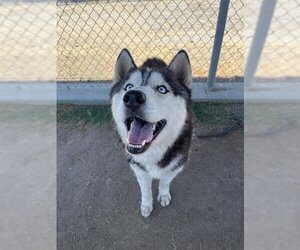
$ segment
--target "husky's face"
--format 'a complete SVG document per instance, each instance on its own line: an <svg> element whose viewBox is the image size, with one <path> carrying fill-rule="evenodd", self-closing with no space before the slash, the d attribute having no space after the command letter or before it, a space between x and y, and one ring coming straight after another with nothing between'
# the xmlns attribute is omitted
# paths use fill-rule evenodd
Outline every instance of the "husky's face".
<svg viewBox="0 0 300 250"><path fill-rule="evenodd" d="M187 106L190 105L191 69L189 61L186 52L180 51L168 66L162 61L158 59L148 59L141 68L137 68L131 56L127 50L123 50L120 54L116 63L114 80L111 92L112 100L112 112L121 138L126 147L127 152L131 154L141 154L146 151L164 146L168 147L174 142L181 131L186 120L187 114Z"/></svg>

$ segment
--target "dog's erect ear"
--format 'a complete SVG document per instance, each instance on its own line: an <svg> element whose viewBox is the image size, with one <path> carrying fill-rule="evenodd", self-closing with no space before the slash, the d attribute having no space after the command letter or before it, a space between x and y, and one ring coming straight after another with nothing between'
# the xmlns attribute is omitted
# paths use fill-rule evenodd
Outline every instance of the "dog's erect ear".
<svg viewBox="0 0 300 250"><path fill-rule="evenodd" d="M188 88L191 89L192 85L192 75L190 62L187 53L183 50L182 50L177 53L177 54L173 59L169 65L168 67L173 73L180 83L184 85Z"/></svg>
<svg viewBox="0 0 300 250"><path fill-rule="evenodd" d="M114 75L113 84L115 84L122 80L131 69L136 68L136 66L132 58L132 57L127 49L123 49L119 55L115 66L115 70Z"/></svg>

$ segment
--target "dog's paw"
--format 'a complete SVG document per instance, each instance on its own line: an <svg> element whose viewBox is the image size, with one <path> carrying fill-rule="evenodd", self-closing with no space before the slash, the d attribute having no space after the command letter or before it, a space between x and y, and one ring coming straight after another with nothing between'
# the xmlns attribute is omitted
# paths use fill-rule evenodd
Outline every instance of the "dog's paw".
<svg viewBox="0 0 300 250"><path fill-rule="evenodd" d="M169 205L171 200L171 196L170 193L166 193L168 194L159 194L157 198L158 202L162 205L161 206L165 207Z"/></svg>
<svg viewBox="0 0 300 250"><path fill-rule="evenodd" d="M149 205L146 205L142 204L140 208L141 214L142 216L146 218L147 217L150 215L153 209L153 207Z"/></svg>

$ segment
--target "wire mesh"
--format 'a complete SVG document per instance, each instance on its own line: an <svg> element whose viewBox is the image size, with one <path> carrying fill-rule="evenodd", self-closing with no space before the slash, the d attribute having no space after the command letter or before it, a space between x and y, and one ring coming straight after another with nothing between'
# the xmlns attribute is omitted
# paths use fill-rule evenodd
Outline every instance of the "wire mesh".
<svg viewBox="0 0 300 250"><path fill-rule="evenodd" d="M278 79L278 80L295 78L299 80L300 66L299 68L300 48L299 44L300 40L300 1L278 0L272 21L268 34L262 55L256 74L258 78Z"/></svg>
<svg viewBox="0 0 300 250"><path fill-rule="evenodd" d="M222 78L228 78L232 81L243 81L242 78L244 74L244 21L243 23L244 17L244 1L230 1L226 26L224 35L223 40L222 48L219 61L217 75L220 78L215 80L222 81Z"/></svg>
<svg viewBox="0 0 300 250"><path fill-rule="evenodd" d="M300 3L296 1L282 0L277 0L274 13L268 33L256 72L256 81L284 81L288 80L290 81L299 80L299 75L300 69L298 61L300 56L300 48L299 44L300 30ZM253 1L247 0L245 11L245 57L246 61L254 34L257 28L257 21L261 10L262 2L261 0L255 0Z"/></svg>
<svg viewBox="0 0 300 250"><path fill-rule="evenodd" d="M170 61L180 48L187 50L191 60L194 78L206 79L209 68L220 0L205 0L201 1L189 0L144 1L91 1L83 0L73 1L30 0L26 1L2 1L0 5L0 57L0 81L45 81L49 80L70 81L102 81L111 80L115 61L121 48L128 48L139 65L147 58L155 56ZM242 0L232 0L231 2L218 72L218 77L229 78L243 75L243 36L242 31L243 23L242 8L243 4Z"/></svg>
<svg viewBox="0 0 300 250"><path fill-rule="evenodd" d="M22 1L2 1L0 5L0 81L44 81L55 80L56 76L56 42L55 38L56 22L56 6L55 2L47 1L32 2Z"/></svg>
<svg viewBox="0 0 300 250"><path fill-rule="evenodd" d="M147 58L155 56L170 61L180 48L188 51L192 65L194 78L206 79L209 68L220 0L207 0L203 1L187 0L169 0L165 1L57 1L57 50L58 54L57 67L57 80L62 81L102 81L111 80L115 61L121 48L128 48L139 65ZM232 0L230 7L222 51L217 76L223 78L231 78L243 75L243 25L242 14L243 0Z"/></svg>

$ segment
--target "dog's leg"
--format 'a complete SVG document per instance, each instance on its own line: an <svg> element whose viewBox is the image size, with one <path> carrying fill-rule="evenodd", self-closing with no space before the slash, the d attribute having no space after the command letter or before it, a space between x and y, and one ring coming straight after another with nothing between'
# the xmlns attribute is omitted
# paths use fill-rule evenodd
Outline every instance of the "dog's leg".
<svg viewBox="0 0 300 250"><path fill-rule="evenodd" d="M175 176L169 176L167 177L162 177L159 182L159 188L158 186L159 191L157 199L161 206L165 207L169 205L171 200L170 190L170 186L171 182Z"/></svg>
<svg viewBox="0 0 300 250"><path fill-rule="evenodd" d="M170 185L172 181L177 175L178 173L182 171L183 167L181 167L177 169L174 171L169 175L161 177L159 183L159 188L158 186L159 191L157 199L161 206L165 207L169 205L171 201L170 189Z"/></svg>
<svg viewBox="0 0 300 250"><path fill-rule="evenodd" d="M140 187L141 193L141 206L140 208L142 216L147 217L149 216L153 209L153 205L152 188L151 189L152 183L152 179L147 173L143 173L140 171L136 171L136 176Z"/></svg>

